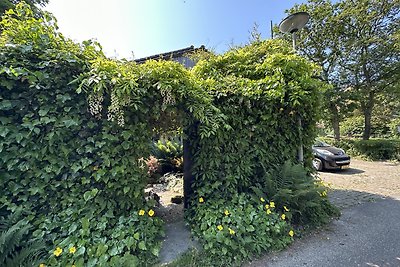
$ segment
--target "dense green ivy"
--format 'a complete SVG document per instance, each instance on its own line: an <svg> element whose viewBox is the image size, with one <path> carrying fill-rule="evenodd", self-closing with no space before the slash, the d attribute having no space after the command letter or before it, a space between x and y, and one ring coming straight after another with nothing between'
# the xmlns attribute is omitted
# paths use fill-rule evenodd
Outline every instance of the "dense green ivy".
<svg viewBox="0 0 400 267"><path fill-rule="evenodd" d="M310 165L310 148L315 136L315 124L317 117L319 91L323 84L313 77L318 74L318 68L303 58L294 54L287 44L273 40L274 41L256 42L242 48L234 49L223 55L215 56L198 63L194 70L195 74L213 98L213 103L226 117L225 126L220 128L215 135L204 139L201 135L197 138L194 171L196 178L196 189L198 196L221 195L227 196L241 192L247 192L251 186L262 184L264 174L279 167L287 160L296 161L297 149L301 139L305 149L306 167ZM302 127L298 128L299 117L302 122Z"/></svg>
<svg viewBox="0 0 400 267"><path fill-rule="evenodd" d="M160 243L158 239L162 233L160 220L146 213L152 209L145 203L143 195L146 173L139 158L149 156L151 147L148 142L149 128L144 120L122 126L110 121L97 119L90 114L87 96L76 92L77 85L73 78L89 71L91 61L104 59L99 46L88 41L79 46L56 32L56 26L49 15L46 19L35 19L27 6L18 5L16 11L11 11L1 20L0 61L0 207L1 213L13 211L22 206L35 230L34 237L43 238L50 244L51 253L57 246L65 252L58 256L53 255L47 264L54 265L99 265L109 263L127 262L144 264L154 262L157 258ZM76 247L76 254L67 253L70 247ZM140 208L147 212L142 216L138 215Z"/></svg>
<svg viewBox="0 0 400 267"><path fill-rule="evenodd" d="M186 140L190 141L193 156L194 200L190 213L195 220L208 213L211 221L219 218L226 202L232 201L229 210L237 212L229 222L237 227L256 217L258 229L249 228L255 241L265 242L253 247L247 245L246 230L234 230L244 238L234 241L236 250L226 251L226 255L239 255L238 260L260 253L278 241L276 248L281 248L293 239L287 234L291 224L281 217L283 203L278 203L280 210L271 212L270 225L263 225L265 207L256 200L252 188L256 187L265 195L266 177L288 160L295 161L300 138L305 148L310 147L315 136L315 126L318 104L318 91L324 85L313 77L319 73L316 67L297 55L285 44L279 41L257 42L219 56L209 55L192 70L187 70L178 63L170 61L148 61L141 65L131 62L110 60L103 55L99 45L89 41L79 45L62 36L50 14L37 20L26 5L22 4L2 18L0 44L0 213L10 213L21 207L29 214L27 218L34 228L33 237L44 239L50 246L47 264L55 266L73 264L80 266L148 265L156 261L161 241L162 223L154 212L152 202L145 202L144 191L147 179L147 170L143 160L150 156L153 135L183 127ZM214 222L205 221L201 223L191 220L193 232L200 236L204 232L207 248L215 248L218 242L224 242L233 236L231 230L214 239ZM306 167L310 166L311 152L306 148ZM201 198L208 200L206 205L198 206ZM272 235L259 233L270 230ZM298 127L299 117L303 127Z"/></svg>

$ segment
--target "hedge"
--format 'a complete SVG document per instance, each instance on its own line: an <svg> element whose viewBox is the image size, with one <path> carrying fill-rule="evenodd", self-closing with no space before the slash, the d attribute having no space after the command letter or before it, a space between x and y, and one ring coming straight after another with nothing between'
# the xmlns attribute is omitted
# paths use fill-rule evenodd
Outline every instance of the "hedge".
<svg viewBox="0 0 400 267"><path fill-rule="evenodd" d="M44 239L50 249L45 265L56 266L74 265L79 266L144 266L156 263L163 233L162 223L155 213L154 202L145 200L144 191L148 177L144 160L151 155L153 135L182 127L193 157L194 193L190 200L191 206L187 213L194 234L201 239L211 258L227 264L233 264L273 248L280 249L292 241L294 233L291 221L298 223L321 223L336 212L327 200L324 186L316 182L311 174L311 151L306 149L305 167L290 163L296 161L296 152L301 138L305 148L311 147L316 134L315 125L317 117L319 91L326 85L315 78L319 71L317 67L294 53L285 42L274 40L254 43L202 61L191 71L172 61L149 61L140 65L133 62L110 60L103 55L99 44L89 41L77 45L59 33L54 18L47 14L41 19L36 19L26 4L19 4L16 9L8 12L1 20L0 53L0 215L7 215L21 207L26 213L28 222L33 226L32 237ZM218 253L222 241L226 245ZM210 220L204 222L205 213ZM300 118L303 125L297 126Z"/></svg>
<svg viewBox="0 0 400 267"><path fill-rule="evenodd" d="M361 157L371 160L400 160L400 139L372 139L368 140L352 139L342 139L338 141L328 138L321 138L328 143L332 144L345 150L350 156Z"/></svg>

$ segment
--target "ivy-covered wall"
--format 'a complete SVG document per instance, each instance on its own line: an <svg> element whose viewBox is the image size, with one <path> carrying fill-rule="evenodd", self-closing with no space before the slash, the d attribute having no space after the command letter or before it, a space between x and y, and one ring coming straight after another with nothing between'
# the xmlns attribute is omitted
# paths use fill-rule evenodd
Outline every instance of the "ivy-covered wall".
<svg viewBox="0 0 400 267"><path fill-rule="evenodd" d="M87 73L95 60L105 60L98 45L90 42L78 45L59 34L51 17L38 20L34 18L28 7L19 4L15 11L10 11L1 21L0 62L0 217L22 207L26 219L33 225L32 236L45 240L49 248L49 259L44 263L51 266L89 266L127 262L132 266L156 261L161 242L162 229L160 219L153 215L151 203L144 202L144 188L146 184L146 171L139 159L150 154L149 138L150 130L144 114L139 113L122 126L108 120L93 116L90 112L95 113L92 99L83 91L77 93L78 82L73 80L83 73Z"/></svg>
<svg viewBox="0 0 400 267"><path fill-rule="evenodd" d="M223 55L211 56L208 60L200 61L193 71L213 98L213 104L225 115L224 127L220 127L216 133L205 138L201 134L197 136L194 161L195 165L193 170L196 176L196 190L199 196L222 195L227 197L235 193L249 191L250 187L263 183L265 174L279 168L285 161L290 160L296 163L297 151L301 140L305 149L305 166L310 168L310 148L316 135L315 130L315 124L318 117L319 93L323 84L313 77L318 74L318 68L303 58L297 55L283 41L273 41L255 42L250 45L232 50ZM299 117L302 122L302 128L298 126Z"/></svg>
<svg viewBox="0 0 400 267"><path fill-rule="evenodd" d="M90 41L78 45L59 33L53 18L49 14L38 20L26 5L20 4L1 19L0 43L0 217L22 208L26 218L33 226L31 237L44 239L49 247L47 266L112 266L116 265L143 266L156 262L161 243L162 223L155 213L153 203L144 199L147 176L143 158L150 156L152 134L178 127L183 128L193 156L194 194L188 215L194 234L204 239L205 248L217 257L219 250L211 250L219 244L227 261L241 260L270 247L281 248L291 242L293 234L288 219L297 214L307 214L311 208L317 214L323 214L326 202L321 202L321 187L314 186L314 180L301 168L299 181L304 184L301 195L274 204L267 178L287 160L295 161L300 136L306 149L310 147L315 135L314 128L317 112L319 87L324 86L312 77L317 74L317 68L291 51L286 44L279 41L256 42L242 48L234 49L221 56L208 55L191 72L176 62L162 61L149 61L140 65L130 62L106 59L99 45ZM313 204L308 208L293 206L292 214L286 205L305 198ZM300 130L297 123L300 117L303 124ZM305 166L310 166L309 157Z"/></svg>

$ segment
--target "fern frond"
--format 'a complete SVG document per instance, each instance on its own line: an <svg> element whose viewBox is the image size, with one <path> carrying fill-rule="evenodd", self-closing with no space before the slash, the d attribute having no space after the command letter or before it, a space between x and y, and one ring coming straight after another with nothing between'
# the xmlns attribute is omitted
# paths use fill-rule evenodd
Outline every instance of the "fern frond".
<svg viewBox="0 0 400 267"><path fill-rule="evenodd" d="M23 247L19 252L16 252L10 255L10 257L6 259L5 266L8 267L25 267L38 266L44 257L45 255L45 245L42 241L34 240L29 242L27 246Z"/></svg>
<svg viewBox="0 0 400 267"><path fill-rule="evenodd" d="M1 233L0 236L0 263L4 262L10 254L14 252L19 246L20 248L24 235L28 234L31 227L32 226L28 225L26 221L22 220L13 225L10 229L6 231Z"/></svg>

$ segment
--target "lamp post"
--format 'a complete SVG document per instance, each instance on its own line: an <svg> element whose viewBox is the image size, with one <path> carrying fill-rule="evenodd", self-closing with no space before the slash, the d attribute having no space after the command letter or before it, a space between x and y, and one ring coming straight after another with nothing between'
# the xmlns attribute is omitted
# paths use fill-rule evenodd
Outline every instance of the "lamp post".
<svg viewBox="0 0 400 267"><path fill-rule="evenodd" d="M307 12L299 12L290 15L281 21L279 25L279 30L283 33L291 33L292 35L292 42L293 48L296 52L296 41L297 37L296 33L300 30L306 25L309 20L310 16ZM298 159L301 164L304 160L304 154L301 134L302 124L301 118L299 116L298 120L299 138Z"/></svg>

